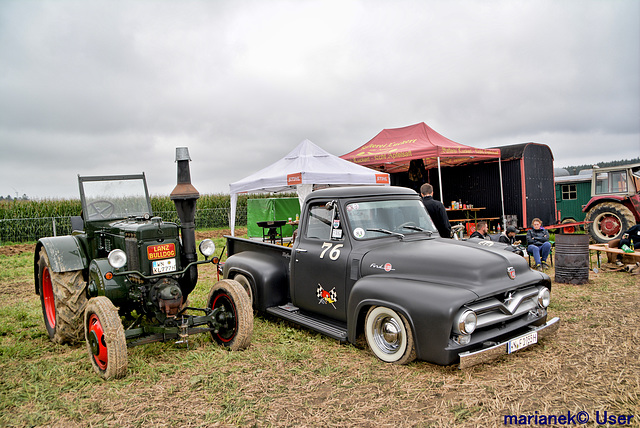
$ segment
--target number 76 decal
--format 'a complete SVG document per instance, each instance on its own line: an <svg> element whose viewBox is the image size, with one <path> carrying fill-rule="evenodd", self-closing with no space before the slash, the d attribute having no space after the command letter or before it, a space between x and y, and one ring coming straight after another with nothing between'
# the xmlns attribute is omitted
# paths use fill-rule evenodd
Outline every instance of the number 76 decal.
<svg viewBox="0 0 640 428"><path fill-rule="evenodd" d="M338 244L334 246L332 243L325 242L322 245L323 250L320 255L320 258L323 259L325 255L325 253L331 249L329 253L329 257L330 259L335 261L336 260L340 257L340 248L344 246L344 244Z"/></svg>

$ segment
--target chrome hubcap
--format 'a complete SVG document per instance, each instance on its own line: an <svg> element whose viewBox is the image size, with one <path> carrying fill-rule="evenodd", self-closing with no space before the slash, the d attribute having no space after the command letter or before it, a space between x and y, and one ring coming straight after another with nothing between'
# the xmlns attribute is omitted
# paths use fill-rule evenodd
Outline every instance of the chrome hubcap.
<svg viewBox="0 0 640 428"><path fill-rule="evenodd" d="M376 343L383 352L390 354L397 352L402 340L402 332L399 324L395 319L387 317L378 317L374 324L374 339Z"/></svg>

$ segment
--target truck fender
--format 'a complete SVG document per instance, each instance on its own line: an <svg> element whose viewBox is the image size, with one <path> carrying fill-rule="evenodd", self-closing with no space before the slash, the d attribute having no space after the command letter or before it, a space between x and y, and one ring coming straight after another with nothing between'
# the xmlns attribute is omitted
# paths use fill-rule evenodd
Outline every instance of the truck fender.
<svg viewBox="0 0 640 428"><path fill-rule="evenodd" d="M254 299L254 306L257 310L262 311L269 307L286 304L288 300L289 281L288 280L288 266L280 263L274 263L274 258L268 254L263 254L256 252L245 251L231 256L224 263L223 274L223 278L232 278L237 274L241 274L247 277L251 283Z"/></svg>
<svg viewBox="0 0 640 428"><path fill-rule="evenodd" d="M464 304L476 299L477 295L471 291L453 286L427 282L381 276L366 276L355 283L350 294L348 305L348 340L355 344L358 334L364 331L365 318L370 306L385 306L405 316L410 325L413 332L417 355L419 359L433 361L446 361L444 350L448 345L455 315Z"/></svg>
<svg viewBox="0 0 640 428"><path fill-rule="evenodd" d="M39 255L41 248L45 248L50 264L50 269L57 273L81 270L88 268L88 258L83 248L78 240L75 236L68 235L64 236L42 238L37 242L34 255L34 265L35 269L34 274L36 293L38 295L38 267Z"/></svg>

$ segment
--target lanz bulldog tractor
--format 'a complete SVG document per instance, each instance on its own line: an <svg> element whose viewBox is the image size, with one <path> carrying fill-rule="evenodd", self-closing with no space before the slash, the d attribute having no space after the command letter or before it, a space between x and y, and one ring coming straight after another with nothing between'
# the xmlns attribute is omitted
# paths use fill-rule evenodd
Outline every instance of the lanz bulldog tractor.
<svg viewBox="0 0 640 428"><path fill-rule="evenodd" d="M248 295L240 284L231 280L222 280L211 287L205 308L189 308L187 298L194 289L198 279L198 265L218 262L213 241L205 238L198 247L205 259L198 261L195 234L195 208L199 193L191 184L188 148L176 148L177 184L170 196L176 207L181 226L153 216L144 173L136 175L78 177L83 215L72 220L73 235L41 238L36 245L34 260L35 292L40 295L45 326L51 340L57 343L73 343L85 339L93 369L105 379L124 377L127 370L127 348L152 342L174 340L178 343L188 343L188 335L209 332L214 341L232 350L244 349L249 345L253 329L253 314Z"/></svg>

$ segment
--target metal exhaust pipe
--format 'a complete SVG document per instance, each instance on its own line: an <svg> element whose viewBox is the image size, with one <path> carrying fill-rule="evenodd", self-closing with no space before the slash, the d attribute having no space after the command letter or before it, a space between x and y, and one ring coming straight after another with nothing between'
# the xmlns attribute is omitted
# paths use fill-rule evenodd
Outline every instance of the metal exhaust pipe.
<svg viewBox="0 0 640 428"><path fill-rule="evenodd" d="M170 195L170 199L174 202L181 225L181 232L183 252L183 263L187 264L197 260L195 232L195 218L196 202L199 197L199 193L191 183L189 163L191 161L187 147L176 147L177 176L177 184ZM182 281L181 286L185 300L188 294L192 291L196 284L197 280L197 268L193 266Z"/></svg>

